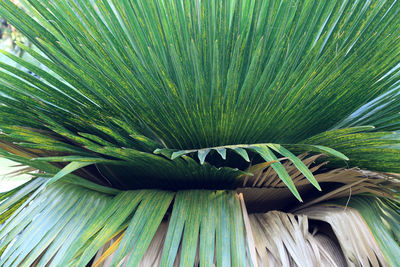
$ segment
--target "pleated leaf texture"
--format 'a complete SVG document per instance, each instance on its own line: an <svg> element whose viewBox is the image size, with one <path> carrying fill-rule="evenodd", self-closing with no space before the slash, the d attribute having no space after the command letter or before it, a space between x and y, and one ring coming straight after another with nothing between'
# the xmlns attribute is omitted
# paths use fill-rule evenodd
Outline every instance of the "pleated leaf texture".
<svg viewBox="0 0 400 267"><path fill-rule="evenodd" d="M0 2L0 14L26 38L16 43L29 58L1 50L14 64L0 62L0 155L25 167L15 173L29 173L32 179L17 188L0 193L0 266L214 266L399 266L400 209L400 3L395 0L354 1L350 0L321 1L313 0L44 0L21 0L16 3L6 0Z"/></svg>

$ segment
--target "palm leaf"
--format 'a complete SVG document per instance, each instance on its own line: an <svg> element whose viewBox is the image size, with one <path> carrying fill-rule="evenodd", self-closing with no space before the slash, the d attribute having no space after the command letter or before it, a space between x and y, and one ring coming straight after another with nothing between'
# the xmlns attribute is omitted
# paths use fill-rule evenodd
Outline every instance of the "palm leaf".
<svg viewBox="0 0 400 267"><path fill-rule="evenodd" d="M358 265L396 263L391 248L396 252L397 227L377 226L374 222L398 222L398 174L372 173L354 167L383 172L399 172L398 89L400 46L398 41L400 5L399 1L257 1L253 0L233 1L136 1L96 0L54 1L22 0L23 8L9 1L0 2L0 13L29 40L16 44L43 67L37 66L6 51L1 52L18 65L0 64L0 155L37 170L30 182L0 196L0 265L85 266L96 256L96 264L137 266L142 264L177 265L255 266L264 264L297 265L333 264L336 260L331 251L342 250L345 263ZM338 204L313 206L321 202L350 195L368 194L385 196L386 200L369 200L357 197L353 208L338 208ZM312 236L310 221L328 222L340 244L323 245L329 238L324 234ZM264 212L277 208L304 214L295 216L281 212ZM321 162L318 153L327 154L329 163ZM35 73L36 77L27 74L23 68ZM391 238L389 244L383 242L385 236ZM298 154L311 151L310 157ZM390 211L383 216L383 206Z"/></svg>
<svg viewBox="0 0 400 267"><path fill-rule="evenodd" d="M373 265L380 265L387 266L386 260L383 255L378 245L371 234L368 227L360 215L356 210L350 209L339 208L332 206L314 206L314 207L303 210L298 213L306 215L311 219L318 220L326 222L330 225L338 240L345 257L347 264L369 265L370 263Z"/></svg>
<svg viewBox="0 0 400 267"><path fill-rule="evenodd" d="M390 38L382 39L385 33L392 30L391 25L377 23L383 14L387 20L395 17L397 10L383 3L357 4L353 13L344 12L351 7L348 3L339 4L297 3L292 7L286 3L278 6L271 3L224 4L220 6L214 3L209 6L192 3L182 6L171 3L165 5L136 3L131 5L101 1L87 3L80 1L73 4L53 3L45 11L43 4L36 1L23 1L28 11L36 17L35 22L11 3L4 3L2 10L16 26L40 49L41 53L20 44L30 54L58 76L38 70L43 80L36 80L15 68L4 66L9 73L3 72L4 92L28 107L30 114L35 113L37 118L31 126L37 129L47 128L56 133L60 141L52 146L49 135L35 130L23 138L12 124L4 128L8 140L30 149L44 149L56 152L68 152L73 155L104 154L107 158L125 155L124 159L138 157L139 151L146 153L163 146L173 147L172 157L185 154L178 148L185 148L204 147L197 152L201 163L205 161L211 144L224 157L224 145L253 141L275 140L280 142L299 141L298 133L310 135L309 128L321 131L322 121L336 122L339 116L363 104L377 93L387 91L396 74L395 69L389 74L379 77L396 65L392 60L368 65L367 72L374 68L375 75L368 76L381 85L369 89L368 93L356 98L349 98L373 81L365 79L348 93L343 85L338 89L332 79L342 71L348 73L342 85L360 76L358 65L374 56L366 53L360 58L357 51L371 51L379 43L379 54L397 50ZM313 116L297 117L298 111L312 96L322 109L302 109L314 112ZM346 102L346 108L330 113L330 119L319 116L329 105L324 104L328 99L334 103ZM334 150L308 143L301 148L345 157ZM181 12L185 9L207 13L211 20L207 22L197 15L189 18ZM300 198L288 176L278 163L273 164L295 194ZM284 123L277 123L276 110L291 111ZM296 161L312 183L318 187L311 173L291 154L291 159ZM216 16L226 19L230 35L221 24L212 25ZM308 129L297 128L292 135L283 125L307 125ZM231 149L249 161L248 155L241 146ZM26 67L33 66L10 54L4 53ZM174 167L165 160L158 173ZM380 32L367 40L361 37L372 30ZM303 36L299 33L305 30L301 23L308 23L309 33ZM202 89L204 84L211 84L211 95ZM134 14L142 14L148 23L138 20ZM251 20L243 20L243 13L252 13ZM146 162L153 166L155 157L148 156ZM14 101L4 99L8 106L16 108ZM332 87L337 90L337 98L331 98ZM215 71L214 55L221 68ZM346 34L337 39L334 34L342 31ZM268 29L266 22L272 22L275 30ZM288 82L275 84L274 81L283 78ZM113 177L109 175L103 185L109 184ZM316 118L312 124L305 121L308 117ZM113 181L114 186L125 186L119 181ZM176 19L167 18L169 12L176 15ZM307 57L300 59L300 54L308 52ZM210 120L210 111L217 116ZM288 21L278 19L284 14ZM335 47L335 57L329 56ZM193 23L199 27L185 27ZM229 123L215 124L215 120ZM333 75L323 76L328 70ZM277 139L276 132L284 133ZM275 51L271 55L262 51ZM211 44L215 39L220 45ZM117 42L113 35L121 38ZM171 28L174 23L180 27ZM318 93L323 89L325 94Z"/></svg>
<svg viewBox="0 0 400 267"><path fill-rule="evenodd" d="M275 6L272 2L243 5L232 5L228 2L221 5L214 3L209 6L190 3L183 7L170 2L164 6L158 3L144 5L135 3L128 7L121 3L108 4L104 1L82 2L67 6L62 3L51 3L47 12L36 0L25 3L36 14L37 22L23 14L11 3L4 3L2 11L50 60L28 49L38 60L57 73L80 93L84 105L81 109L93 108L94 103L108 111L110 115L119 117L118 111L122 111L126 120L140 132L147 136L146 128L151 130L169 146L180 148L206 147L239 143L259 143L265 140L284 142L298 140L329 127L380 92L388 91L396 71L383 76L396 65L396 56L383 61L381 55L399 53L393 38L397 30L393 23L379 23L382 16L389 22L399 11L388 3L379 2L366 4L358 3L353 8L357 12L346 12L352 7L347 3L297 3L293 6L286 4ZM197 9L211 18L218 16L229 22L228 33L223 25L205 21L199 16L184 16L183 8L191 12ZM202 84L213 84L211 73L219 74L211 95L200 90ZM242 22L245 9L252 15L246 26ZM227 122L219 125L208 119L210 114L216 114L217 120ZM215 71L212 58L217 53L220 69ZM133 15L137 13L143 14L148 23L143 23ZM52 90L57 96L43 96L47 102L52 97L60 99L60 92ZM93 119L92 112L86 114L76 109L80 116ZM360 82L350 91L345 88L355 80ZM276 123L282 119L278 112L287 113L285 123ZM169 12L176 15L176 19L162 17ZM334 104L343 108L326 112ZM299 34L304 30L306 23L309 30L307 35ZM267 28L267 22L272 22L274 31ZM373 36L365 39L372 30L378 32ZM101 17L108 19L107 25L114 25L107 28ZM120 41L110 38L111 34L118 36ZM286 131L288 125L297 131ZM172 68L168 68L168 62L174 62ZM313 118L312 124L308 124L307 118ZM186 28L193 23L199 27ZM216 39L218 46L215 50L213 43ZM62 93L66 85L59 85ZM286 16L286 20L279 19L282 14ZM300 55L306 52L307 56L301 59ZM285 83L274 82L284 78ZM130 112L132 105L138 110ZM363 76L368 71L374 75ZM338 38L337 32L345 32ZM369 93L356 94L362 90ZM337 96L332 96L334 87ZM376 81L378 86L370 87ZM179 26L171 28L173 23ZM84 22L88 27L81 27ZM383 39L390 32L389 38ZM326 117L321 114L331 114Z"/></svg>
<svg viewBox="0 0 400 267"><path fill-rule="evenodd" d="M39 265L67 265L73 262L79 266L85 266L107 240L126 228L123 236L113 255L111 265L117 264L122 260L133 266L139 263L146 251L173 198L174 193L165 191L126 191L113 196L107 195L72 185L56 182L44 188L43 186L24 203L30 203L24 210L22 206L13 214L13 218L6 221L0 230L1 241L0 249L7 248L0 259L3 265L29 265L39 258ZM237 266L245 266L246 256L246 245L242 213L238 199L233 192L217 191L182 191L177 193L173 208L161 258L161 265L165 264L169 265L175 261L177 252L181 242L181 265L192 265L195 260L198 242L200 239L200 261L202 265L215 261L220 265L232 263ZM211 238L213 234L205 234L204 230L214 232L217 237ZM5 209L9 208L8 201L0 206ZM231 246L224 246L227 239L231 240ZM68 236L66 230L76 229ZM213 259L214 252L213 246L216 250L216 258ZM214 217L209 211L216 211ZM230 223L233 228L226 228ZM29 239L29 243L23 242Z"/></svg>
<svg viewBox="0 0 400 267"><path fill-rule="evenodd" d="M386 130L384 131L397 130L399 127L399 115L398 110L399 102L398 97L400 86L398 82L395 82L392 87L388 92L382 94L378 97L365 104L355 111L334 127L336 129L354 126L357 125L375 125L377 130ZM396 71L397 67L391 71Z"/></svg>
<svg viewBox="0 0 400 267"><path fill-rule="evenodd" d="M304 143L308 143L319 144L333 148L347 155L350 159L347 165L363 167L376 171L399 172L398 157L399 144L400 136L398 131L392 132L385 132L381 131L375 132L363 132L356 133L361 129L357 127L353 128L356 132L351 131L350 127L347 132L345 129L333 130L310 138L301 142ZM344 163L332 158L332 161L336 166L345 165Z"/></svg>
<svg viewBox="0 0 400 267"><path fill-rule="evenodd" d="M0 245L1 249L9 245L12 240L14 244L5 250L1 258L2 265L31 265L36 259L41 259L39 265L50 263L54 265L67 264L79 256L78 264L83 266L90 261L97 251L107 239L130 221L130 225L136 225L138 218L142 225L142 228L128 226L127 232L129 237L131 229L140 237L139 242L142 253L147 249L146 245L142 246L142 238L152 238L152 234L147 232L158 228L158 223L151 223L152 219L160 223L173 197L173 193L156 191L123 192L113 197L85 189L81 187L65 184L55 183L45 188L41 188L24 203L31 203L25 208L21 207L13 213L13 218L6 221L0 230L0 234L3 239ZM64 231L75 229L69 237ZM2 208L8 208L8 203L2 204ZM23 241L30 239L28 244ZM120 209L123 204L125 209ZM45 201L50 198L51 202ZM137 215L132 217L132 213ZM119 249L122 253L127 253ZM77 226L78 221L81 225Z"/></svg>
<svg viewBox="0 0 400 267"><path fill-rule="evenodd" d="M235 266L247 266L246 251L247 246L241 208L237 196L232 192L228 192L220 191L216 192L208 191L182 191L177 193L171 215L169 219L168 227L162 226L152 241L154 248L151 245L140 264L157 262L160 266L190 266L199 264L199 266L208 266L215 263L218 266L234 265ZM135 249L122 262L136 266L142 257L134 257ZM104 258L105 262L108 260L114 263L118 262L118 250L124 243L117 241L117 252L110 255L110 259ZM122 239L126 237L127 231Z"/></svg>
<svg viewBox="0 0 400 267"><path fill-rule="evenodd" d="M299 159L290 151L278 144L254 144L250 145L236 145L215 147L195 150L184 150L160 149L155 150L154 153L163 155L173 159L192 153L197 153L201 165L204 164L207 155L212 151L216 152L224 159L226 159L226 151L228 150L236 153L246 161L250 161L247 151L251 151L257 153L266 163L270 162L272 167L276 171L278 175L290 189L295 196L301 201L301 198L287 173L275 156L271 149L276 152L292 161L294 164L316 188L320 189L318 183L308 168L303 163L300 159ZM322 151L330 155L343 159L348 160L346 156L341 153L322 146L305 145L305 149L312 151ZM302 144L297 146L302 147Z"/></svg>
<svg viewBox="0 0 400 267"><path fill-rule="evenodd" d="M327 266L340 266L340 258L339 262L335 262L332 255L318 242L317 238L308 232L308 221L307 216L296 216L292 214L287 214L282 212L272 211L265 214L260 214L250 215L250 219L254 232L257 252L262 266L314 266L320 264Z"/></svg>
<svg viewBox="0 0 400 267"><path fill-rule="evenodd" d="M400 230L398 222L399 220L399 205L398 200L391 200L375 198L370 196L368 197L362 197L358 196L348 200L347 206L356 209L361 215L370 229L377 243L381 249L387 261L391 266L395 266L399 264L398 255L400 251L400 246L399 242ZM346 206L346 204L343 199L336 202Z"/></svg>

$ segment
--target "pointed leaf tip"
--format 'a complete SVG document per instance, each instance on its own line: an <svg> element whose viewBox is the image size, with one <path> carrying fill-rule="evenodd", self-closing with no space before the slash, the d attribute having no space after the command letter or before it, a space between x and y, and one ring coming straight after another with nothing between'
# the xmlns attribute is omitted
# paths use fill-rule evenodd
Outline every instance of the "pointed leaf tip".
<svg viewBox="0 0 400 267"><path fill-rule="evenodd" d="M198 157L200 161L201 165L203 165L205 161L206 156L207 156L210 151L210 149L202 149L198 151Z"/></svg>
<svg viewBox="0 0 400 267"><path fill-rule="evenodd" d="M221 155L222 159L226 160L226 149L224 148L216 148L215 150Z"/></svg>
<svg viewBox="0 0 400 267"><path fill-rule="evenodd" d="M313 146L321 150L319 151L323 153L325 153L324 152L328 154L347 161L350 159L347 156L340 152L331 148L325 146L315 145Z"/></svg>
<svg viewBox="0 0 400 267"><path fill-rule="evenodd" d="M93 162L72 162L67 165L54 176L46 183L46 186L48 186L52 184L60 179L65 176L79 169L89 165L93 164Z"/></svg>
<svg viewBox="0 0 400 267"><path fill-rule="evenodd" d="M231 148L232 150L242 157L245 161L250 162L249 156L248 155L245 149L238 147L234 148Z"/></svg>
<svg viewBox="0 0 400 267"><path fill-rule="evenodd" d="M283 156L287 157L306 178L320 191L321 191L320 185L313 175L311 171L309 169L298 157L288 150L282 146L278 144L268 144L267 146Z"/></svg>

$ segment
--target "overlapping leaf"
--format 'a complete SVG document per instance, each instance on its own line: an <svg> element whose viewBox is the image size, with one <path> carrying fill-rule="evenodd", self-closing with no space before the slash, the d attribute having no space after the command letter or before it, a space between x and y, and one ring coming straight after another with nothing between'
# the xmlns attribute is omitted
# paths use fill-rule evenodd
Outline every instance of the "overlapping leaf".
<svg viewBox="0 0 400 267"><path fill-rule="evenodd" d="M135 266L139 264L152 263L161 266L209 266L214 264L218 266L249 266L248 253L248 243L241 209L237 195L231 191L222 191L191 190L177 192L174 204L167 228L165 225L160 228L153 240L148 252L142 260L143 251L135 248L123 259L122 255L131 248L125 246L126 242L134 243L137 238L129 229L124 233L122 239L115 241L115 248L110 245L110 251L116 251L111 254L107 251L102 259L114 266L119 263ZM97 261L96 265L102 263Z"/></svg>
<svg viewBox="0 0 400 267"><path fill-rule="evenodd" d="M52 266L68 265L73 262L79 266L85 266L96 253L99 248L112 236L127 227L127 236L129 236L129 252L134 245L132 236L137 236L138 240L136 246L139 254L145 251L173 198L174 193L165 191L125 191L114 196L85 189L79 186L58 182L46 187L40 186L4 223L0 229L0 248L3 252L0 259L1 265L12 266L29 265L39 258L39 267L48 264ZM3 210L13 208L10 204L18 205L16 194L9 196L0 206ZM42 183L46 179L37 179L24 187L25 193L19 191L20 199L32 190L32 186ZM121 251L125 257L126 251L121 248L117 252Z"/></svg>
<svg viewBox="0 0 400 267"><path fill-rule="evenodd" d="M47 5L35 0L23 0L25 12L10 2L1 3L1 11L38 49L18 44L50 71L41 69L9 53L3 53L19 64L39 75L37 79L14 67L2 64L3 71L0 76L2 125L3 140L17 144L28 152L40 151L39 156L56 157L61 161L71 159L70 171L89 164L82 163L84 157L92 158L101 175L92 168L85 168L86 176L100 176L98 183L116 187L143 187L143 183L135 178L131 184L121 180L113 166L120 164L124 170L146 178L160 174L183 177L187 174L177 174L174 170L190 169L191 175L199 178L210 171L183 165L182 161L171 162L151 154L158 147L164 152L171 148L173 158L197 147L199 160L202 164L213 147L224 158L226 154L225 144L258 143L271 142L269 148L250 148L269 161L276 159L270 149L295 161L307 178L318 187L311 173L287 150L275 143L294 143L331 127L379 93L394 94L390 91L398 73L397 65L400 52L397 39L400 30L394 26L400 9L397 2L379 2L357 3L353 6L346 1L329 3L311 2L280 3L273 1L226 1L207 3L167 1L163 3L104 1L106 0L68 2L54 1ZM285 170L278 161L273 166L293 192L299 196ZM343 156L317 143L308 143L300 148ZM239 146L227 147L249 161L246 150ZM151 181L165 188L163 177ZM393 171L393 166L387 164L380 168Z"/></svg>
<svg viewBox="0 0 400 267"><path fill-rule="evenodd" d="M400 264L400 261L398 256L400 252L400 245L399 241L400 233L400 228L399 224L400 218L400 209L398 200L383 199L369 196L358 196L350 199L348 202L344 199L335 202L342 205L346 205L357 210L361 215L370 229L374 237L390 266L396 266Z"/></svg>
<svg viewBox="0 0 400 267"><path fill-rule="evenodd" d="M271 142L291 143L327 129L379 93L388 91L397 71L388 72L398 63L399 49L397 39L399 30L395 23L399 10L397 3L377 1L352 5L345 1L327 3L313 2L282 3L261 1L208 3L187 2L183 4L173 1L162 3L103 1L77 1L73 3L53 2L45 6L40 1L26 0L25 4L35 19L26 15L11 3L3 3L1 12L43 52L45 57L26 47L27 51L63 79L55 78L41 70L39 82L18 72L18 78L3 76L4 89L14 87L16 91L6 90L8 94L32 108L35 113L43 112L77 130L84 130L92 122L102 127L111 127L103 118L110 116L128 126L132 134L143 135L155 141L163 140L168 147L189 149L197 147L209 147L227 144ZM112 125L112 131L120 144L135 146L119 125ZM30 96L34 91L37 100L34 106ZM43 109L38 110L38 100Z"/></svg>
<svg viewBox="0 0 400 267"><path fill-rule="evenodd" d="M364 265L388 266L387 262L381 250L370 231L362 216L355 209L343 207L339 207L334 205L318 205L299 211L297 214L306 215L309 219L323 221L329 224L333 232L337 238L346 261L347 265Z"/></svg>
<svg viewBox="0 0 400 267"><path fill-rule="evenodd" d="M399 33L400 3L394 0L354 1L222 1L133 1L97 0L54 1L22 0L24 11L9 1L1 1L0 12L33 43L33 48L21 43L17 44L45 67L40 68L6 52L6 56L38 76L34 77L16 68L0 62L0 153L8 158L41 170L43 178L35 179L24 187L3 195L1 219L7 219L0 230L0 265L29 265L42 255L39 265L85 265L108 239L121 234L111 262L114 266L124 260L130 265L137 265L151 242L175 194L165 191L120 191L114 188L127 189L159 188L166 189L234 189L241 183L245 167L228 165L231 155L236 152L239 158L249 162L251 153L263 159L299 199L299 195L286 167L279 162L278 154L288 159L316 188L319 184L308 168L293 153L311 151L339 156L333 163L343 165L343 153L350 158L349 164L382 171L399 171L399 135L388 130L398 130L398 83L400 52ZM233 192L179 191L175 200L160 262L164 265L171 265L179 260L183 266L195 263L198 248L200 265L245 265L246 243L238 202ZM368 256L355 259L355 263L383 263L382 257L374 245L374 250L366 248ZM367 123L387 132L369 131ZM221 162L212 158L210 152L227 160ZM348 261L352 261L351 251L344 250ZM153 154L154 149L160 149L161 155ZM222 243L229 239L229 247ZM246 146L236 144L262 144ZM343 223L336 227L342 231Z"/></svg>
<svg viewBox="0 0 400 267"><path fill-rule="evenodd" d="M398 81L399 78L397 77L392 87L389 91L384 93L378 97L372 100L355 111L339 123L333 128L337 129L346 127L350 127L358 125L374 125L377 130L387 130L385 131L395 130L399 129L400 125L400 115L399 111L400 103L399 97L400 91L400 85ZM396 71L400 66L399 65L391 71Z"/></svg>
<svg viewBox="0 0 400 267"><path fill-rule="evenodd" d="M356 166L367 169L379 171L396 172L400 172L400 166L398 163L400 159L400 133L397 131L392 132L374 131L367 131L375 128L366 126L364 127L357 127L333 130L323 133L302 141L305 144L309 143L327 146L343 153L351 159L348 164L333 158L330 160L337 165L342 166Z"/></svg>

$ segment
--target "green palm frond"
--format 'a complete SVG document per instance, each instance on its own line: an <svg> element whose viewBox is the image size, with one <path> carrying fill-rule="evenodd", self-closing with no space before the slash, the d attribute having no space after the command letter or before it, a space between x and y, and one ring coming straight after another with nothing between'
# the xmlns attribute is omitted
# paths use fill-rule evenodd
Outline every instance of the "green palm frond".
<svg viewBox="0 0 400 267"><path fill-rule="evenodd" d="M399 173L400 171L398 161L399 163L400 148L399 144L400 136L400 132L398 131L389 132L385 131L374 131L360 132L361 128L355 127L329 131L302 141L302 143L312 143L331 147L347 155L350 159L348 164L354 166L358 166L363 168L367 168L371 170L393 172ZM339 165L344 165L343 161L339 162L336 158L332 158L332 163ZM349 131L353 128L355 132ZM369 129L367 126L365 129Z"/></svg>
<svg viewBox="0 0 400 267"><path fill-rule="evenodd" d="M126 260L130 266L136 266L145 253L175 194L174 203L161 259L162 265L169 265L175 261L178 248L182 245L181 264L188 266L194 263L198 242L200 251L200 263L206 266L215 261L224 266L231 264L237 266L245 264L246 246L242 213L239 200L232 191L183 191L176 193L165 191L145 190L121 192L115 195L107 195L77 186L58 182L44 188L45 179L34 180L29 187L24 187L25 192L20 191L0 207L6 209L10 204L18 205L18 200L33 191L35 192L13 213L12 217L6 220L0 231L0 249L4 252L0 259L2 265L20 265L29 266L44 252L38 265L68 265L72 262L78 266L85 266L108 239L123 230L124 234L113 258L112 264L117 264L122 260ZM15 239L11 248L6 247ZM214 258L214 249L216 249L216 258Z"/></svg>
<svg viewBox="0 0 400 267"><path fill-rule="evenodd" d="M398 108L399 110L399 102L398 95L400 92L400 85L398 81L393 84L393 88L376 98L372 100L355 111L334 127L336 129L358 125L374 125L376 128L376 130L383 130L387 131L394 130L398 130L400 122ZM396 71L400 66L398 66L392 71Z"/></svg>
<svg viewBox="0 0 400 267"><path fill-rule="evenodd" d="M144 5L137 3L125 9L125 3L97 1L97 5L110 26L107 34L101 34L106 26L92 4L81 2L68 6L61 3L53 3L47 7L52 13L43 10L41 3L31 2L37 13L37 22L19 12L11 3L3 4L3 11L54 63L33 51L29 51L55 71L66 81L78 89L80 97L75 97L90 107L100 106L110 112L111 116L121 110L129 124L144 134L147 128L160 137L169 147L190 149L241 143L259 143L266 140L283 142L300 139L313 133L326 129L380 92L387 91L395 72L382 78L397 62L396 57L378 60L372 60L390 52L396 55L396 24L379 24L379 17L385 15L386 22L395 17L397 10L388 3L380 2L364 6L360 3L352 9L359 12L343 12L351 7L349 3L304 4L275 4L259 3L235 4L228 2L221 7L215 4L196 6L195 2L182 6L170 3L163 6L159 3ZM182 9L189 10L198 9L201 14L212 11L216 14L207 14L211 20L217 17L226 19L227 25L204 21L200 16L184 17ZM212 85L212 74L218 74L217 83L211 92L200 90L202 84ZM365 78L352 91L347 90L346 82L353 82L358 77ZM134 14L143 13L149 23L140 22ZM166 15L170 12L177 15L173 18L155 17L157 13ZM265 31L269 21L276 25L271 32ZM253 16L245 24L242 17L249 12ZM210 56L219 58L218 71ZM327 77L319 70L323 67L332 74ZM309 31L307 36L300 35L306 24ZM297 131L281 131L286 124ZM363 38L368 32L380 32L369 38ZM117 41L109 38L111 33L122 38ZM362 76L363 71L370 71L376 75ZM281 113L286 115L285 123L276 123L282 119ZM272 82L279 78L286 81L281 84ZM362 90L363 94L344 102ZM68 94L75 99L73 91L69 86ZM313 124L307 124L306 118L313 118ZM346 71L341 79L331 80ZM287 20L280 20L280 14L285 14ZM57 92L52 92L51 96L43 96L46 101ZM90 116L90 121L95 120L99 116ZM212 125L216 121L224 122L220 125ZM88 24L85 30L79 25ZM63 84L61 92L68 89ZM300 60L304 52L308 56ZM214 47L215 41L222 46ZM257 85L249 86L250 80ZM172 22L179 26L171 28ZM375 81L380 85L371 87ZM83 114L75 108L74 113ZM188 29L187 25L198 25ZM333 105L342 107L330 109ZM258 87L267 86L263 91ZM308 125L303 130L300 125ZM321 25L325 18L330 19ZM213 26L205 27L206 22Z"/></svg>
<svg viewBox="0 0 400 267"><path fill-rule="evenodd" d="M268 262L277 264L312 265L319 261L334 266L336 261L331 250L340 250L344 264L397 264L394 253L399 250L398 237L398 210L400 159L399 89L400 65L400 2L392 0L352 1L221 0L211 1L21 0L21 6L5 0L0 3L0 14L25 36L29 42L16 43L34 62L5 51L0 52L16 64L0 63L0 155L26 166L32 177L30 181L12 191L0 193L0 266L84 266L88 264L114 266L122 263L132 266L160 265L165 266L262 266ZM318 225L330 224L330 235L311 235L316 220ZM355 230L350 240L364 239L361 245L348 245L346 225ZM321 245L324 239L332 241L328 250ZM343 200L352 209L340 211ZM329 200L331 206L316 205ZM340 244L332 244L335 235ZM391 242L382 241L389 236Z"/></svg>
<svg viewBox="0 0 400 267"><path fill-rule="evenodd" d="M11 125L2 127L7 139L24 147L91 157L105 154L106 159L118 155L136 159L140 152L151 152L156 149L189 150L198 149L201 163L205 158L207 147L272 142L293 144L306 137L327 129L378 94L389 91L397 75L396 56L383 61L374 59L389 53L397 55L396 28L391 24L378 23L383 15L388 22L395 18L398 10L388 3L379 2L351 7L349 3L273 3L254 2L210 4L192 3L178 4L173 1L162 4L123 3L102 1L67 3L50 2L46 10L41 2L23 1L27 10L35 19L24 14L13 3L3 3L1 12L40 49L40 53L22 44L19 45L52 72L41 69L9 53L3 53L40 76L39 80L14 67L2 65L6 72L1 72L5 114L20 112L21 121L13 115ZM30 127L32 132L15 128L18 124ZM192 17L184 15L183 10L194 12ZM144 161L149 162L157 158L150 155ZM141 21L135 14L143 14L145 19ZM319 152L335 152L319 147ZM281 169L281 177L290 183ZM364 71L375 75L363 76ZM307 25L309 31L301 35ZM306 146L309 151L317 146ZM166 14L174 14L172 19Z"/></svg>

